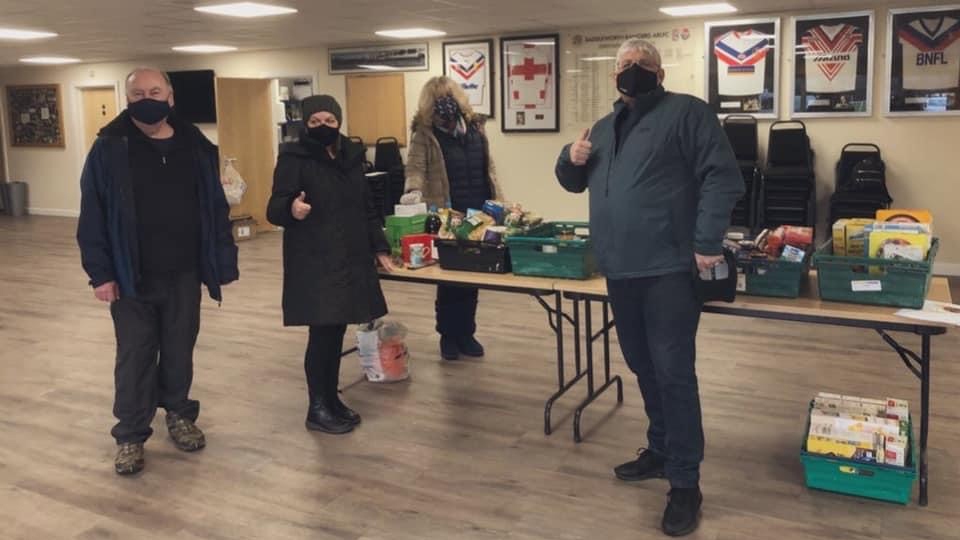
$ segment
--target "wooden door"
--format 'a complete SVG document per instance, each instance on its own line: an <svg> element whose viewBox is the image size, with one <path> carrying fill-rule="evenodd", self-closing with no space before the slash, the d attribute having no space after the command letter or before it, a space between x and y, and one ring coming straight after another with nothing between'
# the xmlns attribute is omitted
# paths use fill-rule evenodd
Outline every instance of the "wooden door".
<svg viewBox="0 0 960 540"><path fill-rule="evenodd" d="M84 141L85 149L89 150L92 146L100 129L117 116L117 102L116 91L114 87L106 87L104 88L86 88L81 90L83 113Z"/></svg>
<svg viewBox="0 0 960 540"><path fill-rule="evenodd" d="M272 178L275 161L275 140L272 116L271 80L218 78L216 82L217 106L217 134L222 166L228 158L237 160L232 164L247 184L247 191L241 203L231 208L231 217L249 216L256 220L259 231L272 229L266 218L266 208L272 189Z"/></svg>
<svg viewBox="0 0 960 540"><path fill-rule="evenodd" d="M351 75L346 78L347 101L346 105L349 135L362 138L366 144L373 145L379 137L395 137L401 146L406 146L406 140L408 127L406 115L404 77L402 73L394 74L360 75Z"/></svg>

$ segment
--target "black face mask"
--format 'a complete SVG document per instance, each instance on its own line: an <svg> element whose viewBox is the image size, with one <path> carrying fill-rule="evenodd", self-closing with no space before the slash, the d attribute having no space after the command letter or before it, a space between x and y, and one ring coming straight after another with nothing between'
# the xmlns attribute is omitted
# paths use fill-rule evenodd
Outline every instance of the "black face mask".
<svg viewBox="0 0 960 540"><path fill-rule="evenodd" d="M617 75L616 83L618 91L624 95L633 98L650 92L654 90L659 86L658 73L645 69L638 64L634 64Z"/></svg>
<svg viewBox="0 0 960 540"><path fill-rule="evenodd" d="M334 128L327 125L320 125L320 126L308 128L307 131L308 136L313 140L325 146L329 146L335 143L339 137L339 128Z"/></svg>
<svg viewBox="0 0 960 540"><path fill-rule="evenodd" d="M128 103L128 110L131 116L136 120L145 124L150 125L156 124L167 118L171 112L171 106L167 101L163 101L145 98L135 102Z"/></svg>

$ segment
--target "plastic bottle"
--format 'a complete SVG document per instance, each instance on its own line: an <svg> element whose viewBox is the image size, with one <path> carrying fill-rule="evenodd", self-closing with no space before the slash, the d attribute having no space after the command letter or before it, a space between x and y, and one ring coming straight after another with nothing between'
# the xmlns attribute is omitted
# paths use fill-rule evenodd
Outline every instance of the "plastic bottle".
<svg viewBox="0 0 960 540"><path fill-rule="evenodd" d="M437 212L436 206L431 206L429 215L426 221L425 228L425 233L433 235L439 234L442 224L441 218Z"/></svg>

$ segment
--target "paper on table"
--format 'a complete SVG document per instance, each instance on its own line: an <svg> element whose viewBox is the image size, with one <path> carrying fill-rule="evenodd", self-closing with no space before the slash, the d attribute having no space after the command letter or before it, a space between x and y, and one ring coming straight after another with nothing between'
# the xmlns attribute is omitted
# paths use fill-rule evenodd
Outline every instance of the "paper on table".
<svg viewBox="0 0 960 540"><path fill-rule="evenodd" d="M897 316L926 321L950 324L960 326L960 305L946 303L927 300L924 304L923 308L919 310L914 310L906 309L896 312Z"/></svg>

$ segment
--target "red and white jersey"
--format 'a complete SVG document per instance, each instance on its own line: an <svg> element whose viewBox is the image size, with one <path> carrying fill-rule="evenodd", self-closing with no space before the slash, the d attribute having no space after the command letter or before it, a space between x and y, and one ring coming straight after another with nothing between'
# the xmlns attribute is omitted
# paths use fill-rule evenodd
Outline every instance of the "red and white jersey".
<svg viewBox="0 0 960 540"><path fill-rule="evenodd" d="M485 68L487 60L483 51L464 49L453 51L447 59L450 77L456 82L460 84L469 99L469 103L473 106L484 105L484 89L487 82L485 79L487 71Z"/></svg>
<svg viewBox="0 0 960 540"><path fill-rule="evenodd" d="M801 39L804 50L806 89L807 93L840 93L851 92L856 89L856 77L860 48L864 41L860 28L847 24L821 25L809 29Z"/></svg>
<svg viewBox="0 0 960 540"><path fill-rule="evenodd" d="M533 45L526 45L512 51L519 54L508 54L508 83L509 95L508 108L513 109L532 109L548 107L552 106L554 98L551 87L554 75L553 52L552 48Z"/></svg>
<svg viewBox="0 0 960 540"><path fill-rule="evenodd" d="M945 16L937 18L919 18L900 28L898 34L899 41L902 46L903 88L907 90L944 90L960 87L960 20Z"/></svg>
<svg viewBox="0 0 960 540"><path fill-rule="evenodd" d="M717 38L714 44L714 53L718 62L718 94L725 96L748 96L762 94L764 90L765 66L770 40L766 33L749 29L742 32L730 31Z"/></svg>

